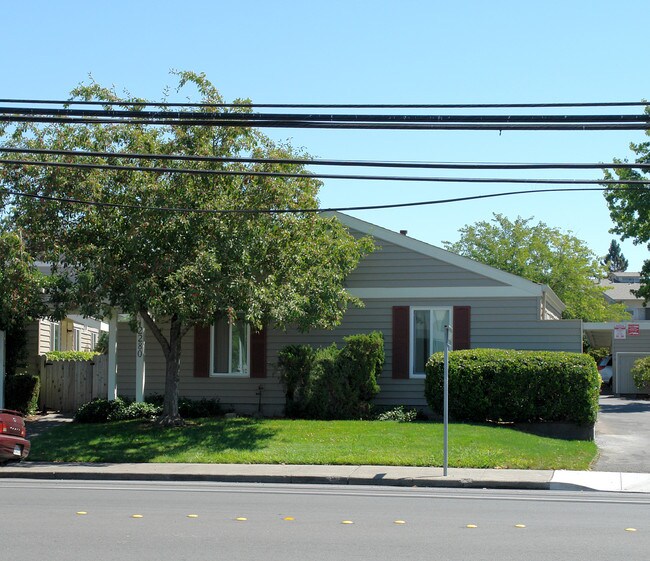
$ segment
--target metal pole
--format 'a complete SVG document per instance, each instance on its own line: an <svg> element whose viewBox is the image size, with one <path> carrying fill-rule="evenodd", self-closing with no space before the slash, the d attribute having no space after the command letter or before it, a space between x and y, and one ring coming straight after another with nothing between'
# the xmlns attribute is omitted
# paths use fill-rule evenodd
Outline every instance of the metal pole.
<svg viewBox="0 0 650 561"><path fill-rule="evenodd" d="M444 360L444 379L443 386L444 388L443 393L444 397L443 414L444 433L443 476L448 476L448 393L448 361L449 339L450 326L446 324L445 329Z"/></svg>
<svg viewBox="0 0 650 561"><path fill-rule="evenodd" d="M5 368L6 346L6 335L5 331L0 330L0 409L4 408L5 404Z"/></svg>

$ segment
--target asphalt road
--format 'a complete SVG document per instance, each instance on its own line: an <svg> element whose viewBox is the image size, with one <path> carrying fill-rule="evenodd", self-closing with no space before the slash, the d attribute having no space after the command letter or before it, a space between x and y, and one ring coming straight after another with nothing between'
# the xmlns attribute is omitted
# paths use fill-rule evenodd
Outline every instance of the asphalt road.
<svg viewBox="0 0 650 561"><path fill-rule="evenodd" d="M605 395L600 397L600 410L596 428L596 441L598 445L600 454L593 468L598 471L650 473L650 400L645 400L616 397L612 395Z"/></svg>
<svg viewBox="0 0 650 561"><path fill-rule="evenodd" d="M50 561L100 560L147 561L228 559L239 560L376 560L405 558L411 560L569 560L645 559L650 548L650 495L588 493L461 490L394 489L365 487L250 485L190 483L80 482L13 480L0 482L2 505L0 544L2 559L46 559Z"/></svg>

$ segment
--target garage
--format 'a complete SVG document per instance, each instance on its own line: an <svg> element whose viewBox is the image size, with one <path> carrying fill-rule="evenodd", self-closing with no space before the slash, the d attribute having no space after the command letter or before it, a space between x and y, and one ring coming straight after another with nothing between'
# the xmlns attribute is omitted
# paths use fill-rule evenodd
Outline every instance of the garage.
<svg viewBox="0 0 650 561"><path fill-rule="evenodd" d="M639 390L635 385L631 373L631 368L636 360L650 355L650 320L637 320L626 322L583 323L583 331L586 339L592 347L605 347L610 349L613 357L612 365L614 374L613 381L613 393L620 395L643 394L650 394L650 390Z"/></svg>

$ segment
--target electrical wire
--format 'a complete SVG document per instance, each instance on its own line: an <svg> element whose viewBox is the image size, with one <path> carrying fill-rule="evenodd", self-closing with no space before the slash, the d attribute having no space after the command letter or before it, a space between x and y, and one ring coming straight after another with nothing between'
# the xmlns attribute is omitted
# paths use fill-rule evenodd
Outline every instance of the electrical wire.
<svg viewBox="0 0 650 561"><path fill-rule="evenodd" d="M470 123L385 123L343 122L266 120L266 121L239 120L159 119L117 119L97 117L93 118L73 117L22 116L0 115L0 122L17 123L81 124L90 125L104 124L166 126L206 126L254 128L334 129L357 130L465 130L504 131L508 130L521 131L600 131L623 130L645 130L650 128L650 122L638 123L554 123L528 124L503 122L498 124L484 123L480 124Z"/></svg>
<svg viewBox="0 0 650 561"><path fill-rule="evenodd" d="M52 162L24 160L0 159L0 164L23 166L27 165L32 166L77 169L94 170L144 172L199 175L210 176L244 176L278 178L338 179L345 180L392 181L444 183L491 183L524 184L577 185L617 185L621 184L638 185L644 185L649 182L645 180L624 180L564 179L520 178L482 178L401 176L370 175L350 174L322 174L242 170L224 170L138 166L60 162Z"/></svg>
<svg viewBox="0 0 650 561"><path fill-rule="evenodd" d="M421 206L428 206L517 195L549 193L554 192L578 192L624 190L625 189L615 188L558 188L535 190L513 191L425 201L376 205L321 208L275 209L196 209L173 207L156 207L135 205L119 203L110 203L72 198L33 194L0 188L0 192L10 195L48 201L112 208L156 212L166 212L192 214L243 214L247 215L264 214L292 214L373 210L403 208ZM647 189L632 188L634 190L647 191Z"/></svg>
<svg viewBox="0 0 650 561"><path fill-rule="evenodd" d="M650 116L644 113L638 114L588 115L441 115L419 114L409 115L371 114L367 115L351 114L249 113L225 112L185 111L119 110L57 109L31 108L9 108L0 106L0 114L39 117L43 116L56 117L108 117L116 119L136 118L153 120L164 119L211 121L261 121L333 122L350 123L361 122L370 123L581 123L650 122Z"/></svg>
<svg viewBox="0 0 650 561"><path fill-rule="evenodd" d="M0 147L0 152L26 154L50 155L80 157L114 158L152 160L172 160L198 162L225 163L249 163L291 165L354 167L400 168L409 169L472 169L517 170L540 169L609 169L614 168L623 169L650 168L650 163L567 163L498 163L476 162L408 162L319 159L297 158L273 158L227 157L161 154L125 153L117 152L64 150L6 147Z"/></svg>
<svg viewBox="0 0 650 561"><path fill-rule="evenodd" d="M491 108L574 108L597 107L635 107L650 105L647 101L590 102L520 103L484 103L452 104L448 103L430 104L363 104L341 103L255 103L251 102L229 103L156 102L146 101L130 101L126 100L114 101L79 100L22 99L0 98L0 103L30 104L83 105L124 106L144 107L148 106L165 107L246 108L305 108L314 109L318 108L339 109L468 109Z"/></svg>

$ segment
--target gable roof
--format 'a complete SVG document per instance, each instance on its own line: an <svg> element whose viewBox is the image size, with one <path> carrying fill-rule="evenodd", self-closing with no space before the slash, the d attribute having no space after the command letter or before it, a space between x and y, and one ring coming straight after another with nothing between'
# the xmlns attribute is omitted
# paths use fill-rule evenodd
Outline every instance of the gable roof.
<svg viewBox="0 0 650 561"><path fill-rule="evenodd" d="M395 232L340 212L330 211L321 213L325 216L334 216L345 226L377 239L385 241L434 259L442 261L512 287L528 295L542 298L545 296L554 307L561 312L566 308L564 304L549 286L533 282L516 275L504 271L459 255L400 233Z"/></svg>

